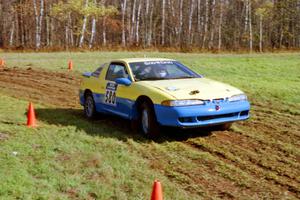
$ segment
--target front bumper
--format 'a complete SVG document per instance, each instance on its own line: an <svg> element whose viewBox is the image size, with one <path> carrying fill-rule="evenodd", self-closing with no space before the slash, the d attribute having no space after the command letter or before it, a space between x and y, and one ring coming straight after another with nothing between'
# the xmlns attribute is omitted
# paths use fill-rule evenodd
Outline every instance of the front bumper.
<svg viewBox="0 0 300 200"><path fill-rule="evenodd" d="M205 105L185 106L172 107L159 105L158 104L154 105L157 120L160 125L167 126L171 126L187 128L192 127L207 126L220 124L237 121L245 120L249 118L250 105L248 101L244 101L230 102L226 101L221 103L206 103ZM215 107L219 105L219 108Z"/></svg>

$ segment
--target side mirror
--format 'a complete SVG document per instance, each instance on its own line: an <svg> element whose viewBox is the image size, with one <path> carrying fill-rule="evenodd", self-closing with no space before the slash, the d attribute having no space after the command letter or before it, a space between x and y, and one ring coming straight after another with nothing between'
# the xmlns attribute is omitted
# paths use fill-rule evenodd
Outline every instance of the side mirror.
<svg viewBox="0 0 300 200"><path fill-rule="evenodd" d="M92 74L92 72L85 72L81 75L85 77L90 77Z"/></svg>
<svg viewBox="0 0 300 200"><path fill-rule="evenodd" d="M127 78L118 78L114 80L116 81L115 82L118 84L127 86L131 85L132 81Z"/></svg>

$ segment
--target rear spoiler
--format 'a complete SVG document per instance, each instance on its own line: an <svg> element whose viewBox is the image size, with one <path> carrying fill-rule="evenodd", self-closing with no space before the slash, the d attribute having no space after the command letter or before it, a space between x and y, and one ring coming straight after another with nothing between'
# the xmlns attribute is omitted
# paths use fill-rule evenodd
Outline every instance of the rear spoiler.
<svg viewBox="0 0 300 200"><path fill-rule="evenodd" d="M85 72L81 75L85 77L90 77L92 74L92 72Z"/></svg>

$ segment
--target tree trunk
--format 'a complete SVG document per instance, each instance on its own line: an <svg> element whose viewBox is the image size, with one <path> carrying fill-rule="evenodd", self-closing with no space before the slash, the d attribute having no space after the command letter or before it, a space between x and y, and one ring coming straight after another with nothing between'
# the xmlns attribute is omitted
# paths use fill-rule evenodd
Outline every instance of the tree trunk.
<svg viewBox="0 0 300 200"><path fill-rule="evenodd" d="M194 7L194 0L191 0L190 2L190 6L189 19L188 28L188 32L189 44L193 43L192 42L192 38L191 36L192 26L193 15Z"/></svg>
<svg viewBox="0 0 300 200"><path fill-rule="evenodd" d="M262 23L263 19L263 17L261 13L260 18L260 24L259 22L260 26L259 24L260 28L260 35L259 44L259 48L260 52L263 52L263 40L262 42L263 38L263 32L262 27L263 29L262 25L263 21Z"/></svg>
<svg viewBox="0 0 300 200"><path fill-rule="evenodd" d="M181 43L181 38L183 27L183 0L180 0L180 6L179 10L180 8L179 19L179 28L178 43L182 44Z"/></svg>
<svg viewBox="0 0 300 200"><path fill-rule="evenodd" d="M87 20L87 16L84 16L83 21L82 29L81 31L81 35L79 43L79 47L81 48L83 46L85 35ZM88 6L88 0L85 0L85 8L89 7Z"/></svg>
<svg viewBox="0 0 300 200"><path fill-rule="evenodd" d="M121 3L122 21L122 46L125 47L126 45L126 37L125 33L126 35L125 28L125 18L126 10L127 0L123 0L123 3Z"/></svg>
<svg viewBox="0 0 300 200"><path fill-rule="evenodd" d="M252 53L253 47L253 39L252 24L252 13L251 13L252 11L251 6L252 8L251 1L252 0L248 0L249 4L249 43L250 53Z"/></svg>
<svg viewBox="0 0 300 200"><path fill-rule="evenodd" d="M162 22L161 35L162 41L161 39L161 44L164 45L165 43L165 0L162 0Z"/></svg>
<svg viewBox="0 0 300 200"><path fill-rule="evenodd" d="M204 29L204 33L202 47L203 49L205 46L207 34L208 26L209 17L208 19L209 15L208 16L209 12L209 5L208 0L206 0L205 3L205 20Z"/></svg>
<svg viewBox="0 0 300 200"><path fill-rule="evenodd" d="M136 35L135 33L136 37L135 35L136 39L136 45L139 45L139 31L140 17L142 3L141 0L139 2L139 3L137 15L136 28Z"/></svg>
<svg viewBox="0 0 300 200"><path fill-rule="evenodd" d="M149 32L149 10L150 0L146 0L146 6L145 10L146 8L144 19L144 45L147 46L148 46L147 42L149 35L148 36Z"/></svg>
<svg viewBox="0 0 300 200"><path fill-rule="evenodd" d="M245 13L244 28L244 32L246 32L248 28L248 23L249 9L249 0L244 0L245 8Z"/></svg>
<svg viewBox="0 0 300 200"><path fill-rule="evenodd" d="M222 31L223 15L223 0L220 0L220 16L219 21L218 36L218 49L219 53L221 51L222 39Z"/></svg>
<svg viewBox="0 0 300 200"><path fill-rule="evenodd" d="M44 12L44 0L40 0L40 10L38 14L37 4L36 0L33 0L34 11L36 24L36 47L38 50L41 46L41 37L42 27L42 23Z"/></svg>
<svg viewBox="0 0 300 200"><path fill-rule="evenodd" d="M16 22L12 21L12 26L10 32L10 40L9 45L12 46L13 46L14 40L15 27L15 23Z"/></svg>
<svg viewBox="0 0 300 200"><path fill-rule="evenodd" d="M50 46L50 20L51 20L48 15L46 18L46 46Z"/></svg>
<svg viewBox="0 0 300 200"><path fill-rule="evenodd" d="M68 28L69 30L68 24L66 21L65 28L65 49L68 50L69 36L68 38L69 34L69 32Z"/></svg>
<svg viewBox="0 0 300 200"><path fill-rule="evenodd" d="M106 19L104 16L103 21L103 27L102 31L103 39L103 46L106 46L107 45L106 32Z"/></svg>
<svg viewBox="0 0 300 200"><path fill-rule="evenodd" d="M89 48L92 48L96 32L96 20L94 16L92 20L92 24L91 37L89 43Z"/></svg>
<svg viewBox="0 0 300 200"><path fill-rule="evenodd" d="M197 0L197 28L198 34L197 34L199 38L199 46L201 43L201 38L200 40L201 36L201 0Z"/></svg>
<svg viewBox="0 0 300 200"><path fill-rule="evenodd" d="M68 18L69 23L68 21L68 23L71 28L69 29L70 39L70 43L72 47L76 46L74 44L74 35L72 25L72 20L71 13L69 13Z"/></svg>
<svg viewBox="0 0 300 200"><path fill-rule="evenodd" d="M147 45L148 47L152 45L152 40L153 24L153 19L154 5L152 4L150 13L149 26L149 31L147 41Z"/></svg>
<svg viewBox="0 0 300 200"><path fill-rule="evenodd" d="M136 0L134 0L133 3L132 13L131 20L131 24L130 37L130 41L131 45L134 39L134 33L135 23L136 19L135 21L136 15Z"/></svg>
<svg viewBox="0 0 300 200"><path fill-rule="evenodd" d="M209 44L209 49L213 48L214 43L214 39L215 23L215 0L212 0L212 4L211 15L211 23L210 34L211 32Z"/></svg>

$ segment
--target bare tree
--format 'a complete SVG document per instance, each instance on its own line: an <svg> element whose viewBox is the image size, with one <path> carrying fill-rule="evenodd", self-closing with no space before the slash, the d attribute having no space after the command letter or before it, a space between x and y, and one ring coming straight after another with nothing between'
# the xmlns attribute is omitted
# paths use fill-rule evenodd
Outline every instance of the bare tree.
<svg viewBox="0 0 300 200"><path fill-rule="evenodd" d="M201 0L197 0L197 28L199 40L200 42L201 32Z"/></svg>
<svg viewBox="0 0 300 200"><path fill-rule="evenodd" d="M240 0L236 1L218 0L97 0L0 0L0 48L33 48L38 49L42 48L81 47L87 44L89 48L100 48L106 45L121 45L129 48L133 45L144 47L169 47L177 49L186 48L229 50L249 49L250 52L257 50L261 51L273 48L300 48L300 0Z"/></svg>
<svg viewBox="0 0 300 200"><path fill-rule="evenodd" d="M208 0L205 0L205 17L204 32L203 41L202 48L206 47L205 46L207 34L208 29L209 13L209 4Z"/></svg>
<svg viewBox="0 0 300 200"><path fill-rule="evenodd" d="M79 43L79 47L82 47L83 45L84 40L85 36L86 27L87 21L87 17L88 16L84 15L83 22L82 26L80 39ZM88 1L90 0L85 0L85 2L84 7L87 8L88 6Z"/></svg>
<svg viewBox="0 0 300 200"><path fill-rule="evenodd" d="M40 0L40 8L38 13L38 9L36 0L33 0L34 10L36 26L36 47L38 50L41 46L41 38L42 28L42 24L44 13L44 0Z"/></svg>
<svg viewBox="0 0 300 200"><path fill-rule="evenodd" d="M253 39L252 24L252 7L251 0L248 0L249 8L249 45L250 53L252 53L253 49Z"/></svg>
<svg viewBox="0 0 300 200"><path fill-rule="evenodd" d="M126 10L127 0L122 0L121 4L122 20L122 46L125 47L126 45L126 37L125 33L126 35L125 28L125 14Z"/></svg>
<svg viewBox="0 0 300 200"><path fill-rule="evenodd" d="M218 35L218 51L221 51L222 39L222 31L223 15L223 0L219 0L220 8L219 20Z"/></svg>
<svg viewBox="0 0 300 200"><path fill-rule="evenodd" d="M139 0L138 10L137 14L136 27L136 31L135 35L136 39L136 44L140 43L139 42L139 32L140 18L142 4L142 0Z"/></svg>
<svg viewBox="0 0 300 200"><path fill-rule="evenodd" d="M189 43L192 43L192 39L191 35L192 31L192 22L193 18L194 6L194 0L191 0L190 3L190 7L189 18L188 29L188 33Z"/></svg>
<svg viewBox="0 0 300 200"><path fill-rule="evenodd" d="M92 48L96 32L96 16L93 16L92 21L92 26L91 35L89 43L89 48ZM97 0L94 0L94 4L97 5Z"/></svg>
<svg viewBox="0 0 300 200"><path fill-rule="evenodd" d="M162 37L161 41L161 44L164 45L165 43L165 0L162 0L162 18L161 33L161 39Z"/></svg>
<svg viewBox="0 0 300 200"><path fill-rule="evenodd" d="M217 1L213 0L212 0L211 17L211 24L210 31L211 35L210 33L209 49L211 49L213 46L214 39L215 23L215 2Z"/></svg>

